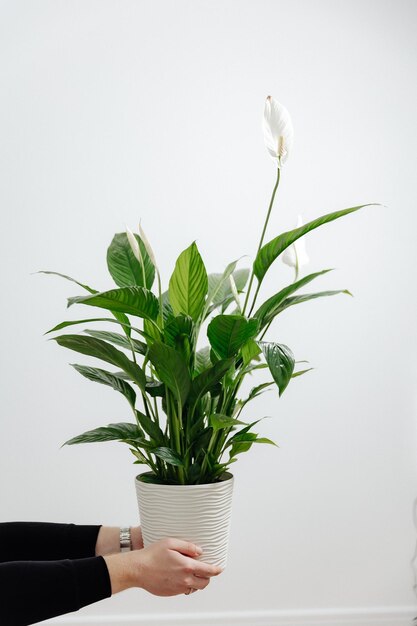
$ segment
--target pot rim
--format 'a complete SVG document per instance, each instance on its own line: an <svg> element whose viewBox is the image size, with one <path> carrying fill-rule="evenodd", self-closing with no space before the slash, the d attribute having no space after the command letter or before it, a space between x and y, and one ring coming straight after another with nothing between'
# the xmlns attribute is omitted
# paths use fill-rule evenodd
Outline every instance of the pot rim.
<svg viewBox="0 0 417 626"><path fill-rule="evenodd" d="M234 475L230 472L225 472L220 476L220 480L213 483L187 484L183 485L179 484L157 483L151 483L145 482L141 480L141 476L145 475L152 476L155 474L150 471L138 474L135 478L136 482L142 485L149 485L156 488L161 487L184 488L190 487L195 488L202 488L207 487L213 485L218 485L234 479Z"/></svg>

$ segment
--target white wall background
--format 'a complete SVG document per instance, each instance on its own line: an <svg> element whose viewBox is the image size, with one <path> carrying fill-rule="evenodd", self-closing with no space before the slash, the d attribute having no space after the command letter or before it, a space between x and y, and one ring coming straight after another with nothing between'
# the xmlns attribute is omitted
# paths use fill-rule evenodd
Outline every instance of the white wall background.
<svg viewBox="0 0 417 626"><path fill-rule="evenodd" d="M366 202L383 202L319 229L306 237L312 272L329 267L338 268L313 285L317 289L349 288L355 297L340 296L295 307L282 315L270 336L290 346L298 359L308 359L316 370L293 382L279 401L274 391L261 397L246 417L275 416L263 422L262 433L278 441L280 450L260 445L233 466L236 482L229 566L202 594L164 599L133 590L82 611L87 616L155 614L279 611L408 610L415 602L410 564L415 540L412 512L416 489L416 202L415 183L416 121L416 3L408 0L312 1L252 0L101 0L3 0L0 4L0 179L2 287L1 333L0 519L134 525L137 515L133 481L136 472L127 449L117 444L60 448L62 442L83 430L127 418L123 398L80 377L67 363L84 361L47 340L42 333L62 320L91 313L85 310L66 311L66 297L81 290L57 278L31 274L40 268L61 271L103 290L111 286L104 257L113 234L142 220L167 281L178 253L196 239L209 271L221 271L228 262L244 254L253 255L274 180L274 167L264 149L260 126L265 96L272 94L289 108L295 128L295 147L284 171L268 238L294 226L299 212L307 220L328 212ZM265 284L265 297L293 279L292 271L278 262Z"/></svg>

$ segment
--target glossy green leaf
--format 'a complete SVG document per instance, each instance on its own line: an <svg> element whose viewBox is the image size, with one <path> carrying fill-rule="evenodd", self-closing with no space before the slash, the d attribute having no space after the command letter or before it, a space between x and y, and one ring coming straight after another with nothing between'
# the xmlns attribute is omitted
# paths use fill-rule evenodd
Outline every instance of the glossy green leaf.
<svg viewBox="0 0 417 626"><path fill-rule="evenodd" d="M145 432L150 438L152 443L158 445L164 445L166 441L164 434L158 424L150 417L146 414L138 410L135 411L138 422Z"/></svg>
<svg viewBox="0 0 417 626"><path fill-rule="evenodd" d="M116 319L108 318L85 318L87 319L75 320L70 320L60 323L51 329L44 333L47 334L58 331L70 326L88 323L93 322L107 322L119 324L123 329L125 326L125 324ZM130 322L128 325L131 329L140 334L144 335L143 331L138 328L130 326Z"/></svg>
<svg viewBox="0 0 417 626"><path fill-rule="evenodd" d="M69 276L57 272L49 271L39 271L36 273L39 273L51 275L55 275L63 278L69 281L73 282L92 294L97 293L99 293L94 289L89 286L78 281Z"/></svg>
<svg viewBox="0 0 417 626"><path fill-rule="evenodd" d="M107 331L99 331L87 329L83 331L89 335L96 338L109 342L124 348L128 350L133 350L139 354L145 355L147 351L147 345L144 343L133 338L129 340L126 336L120 335L120 334Z"/></svg>
<svg viewBox="0 0 417 626"><path fill-rule="evenodd" d="M238 315L217 315L209 324L207 330L207 335L213 350L221 358L228 358L236 355L244 344L250 339L256 336L258 329L258 321L254 319L247 320L245 317Z"/></svg>
<svg viewBox="0 0 417 626"><path fill-rule="evenodd" d="M281 396L290 381L294 371L295 361L293 353L286 345L269 342L259 342L270 371L279 389L279 396Z"/></svg>
<svg viewBox="0 0 417 626"><path fill-rule="evenodd" d="M292 296L285 299L276 309L274 313L274 317L283 311L291 306L319 298L337 295L342 293L351 296L353 295L347 290L333 290L331 291L326 291L300 295L296 296Z"/></svg>
<svg viewBox="0 0 417 626"><path fill-rule="evenodd" d="M172 465L181 467L184 466L184 463L180 456L173 450L167 447L159 447L152 450L152 454L163 460L169 464Z"/></svg>
<svg viewBox="0 0 417 626"><path fill-rule="evenodd" d="M208 275L208 285L207 305L213 304L219 304L224 298L224 288L227 286L229 277L235 270L238 260L236 260L228 264L223 273L212 273Z"/></svg>
<svg viewBox="0 0 417 626"><path fill-rule="evenodd" d="M212 364L210 357L210 353L211 349L208 345L199 350L195 354L195 359L194 368L197 375L210 368Z"/></svg>
<svg viewBox="0 0 417 626"><path fill-rule="evenodd" d="M315 368L309 368L307 369L298 371L293 373L292 378L294 378L302 375L308 372L309 371L313 370Z"/></svg>
<svg viewBox="0 0 417 626"><path fill-rule="evenodd" d="M83 354L97 358L121 368L125 372L131 376L133 381L137 384L142 391L144 391L146 382L145 375L140 367L135 363L129 360L126 355L107 342L92 337L77 335L63 335L53 338L58 344L67 348Z"/></svg>
<svg viewBox="0 0 417 626"><path fill-rule="evenodd" d="M343 216L347 215L371 204L365 204L334 212L324 215L309 222L295 229L281 234L263 246L258 253L253 266L254 274L261 283L267 271L272 264L284 250L294 243L298 239L307 233L320 226L335 220Z"/></svg>
<svg viewBox="0 0 417 626"><path fill-rule="evenodd" d="M257 342L253 339L249 339L241 348L241 353L243 361L244 366L248 365L253 359L257 359L258 355L262 352Z"/></svg>
<svg viewBox="0 0 417 626"><path fill-rule="evenodd" d="M275 380L270 382L263 383L252 388L249 394L245 399L238 402L238 409L237 416L239 416L245 406L251 401L258 396L267 391L269 387L275 384Z"/></svg>
<svg viewBox="0 0 417 626"><path fill-rule="evenodd" d="M127 337L131 337L132 325L131 327L130 321L126 314L120 311L111 310L112 313L116 319L118 321L122 324L122 328L124 331Z"/></svg>
<svg viewBox="0 0 417 626"><path fill-rule="evenodd" d="M209 314L218 307L222 307L222 313L228 306L234 300L229 279L230 275L228 273L227 268L223 274L211 274L208 276L209 284L209 291L211 290L215 292L210 305L206 308L207 314ZM249 276L250 270L246 268L232 271L232 275L235 282L238 293L241 293L245 287Z"/></svg>
<svg viewBox="0 0 417 626"><path fill-rule="evenodd" d="M93 367L76 364L70 364L82 375L92 381L106 385L123 394L127 399L132 407L134 408L136 400L136 394L132 387L124 380L116 376L112 373L102 369Z"/></svg>
<svg viewBox="0 0 417 626"><path fill-rule="evenodd" d="M71 445L83 443L93 443L111 441L118 441L127 442L141 440L143 433L141 432L136 424L128 423L114 423L105 427L101 427L87 431L65 442L63 445Z"/></svg>
<svg viewBox="0 0 417 626"><path fill-rule="evenodd" d="M135 237L138 242L142 258L144 262L144 272L141 264L136 258L129 243L126 233L117 233L114 237L107 251L107 263L109 271L116 284L120 287L139 286L151 289L154 281L155 273L155 269L143 243L139 236L135 233Z"/></svg>
<svg viewBox="0 0 417 626"><path fill-rule="evenodd" d="M136 460L134 463L135 464L149 464L149 462L143 454L138 450L136 450L132 448L130 448L131 453L135 456Z"/></svg>
<svg viewBox="0 0 417 626"><path fill-rule="evenodd" d="M222 429L228 428L233 428L239 425L244 425L245 423L238 420L232 417L222 414L216 413L209 416L209 424L213 429L215 431Z"/></svg>
<svg viewBox="0 0 417 626"><path fill-rule="evenodd" d="M166 344L172 346L182 354L188 363L190 356L190 352L194 350L194 324L191 317L183 315L169 318L164 327L163 334Z"/></svg>
<svg viewBox="0 0 417 626"><path fill-rule="evenodd" d="M319 272L313 273L306 276L284 288L264 302L258 309L253 316L260 321L260 330L271 321L272 321L275 316L277 311L284 300L293 293L307 284L319 276L333 270L327 269Z"/></svg>
<svg viewBox="0 0 417 626"><path fill-rule="evenodd" d="M175 268L169 283L169 300L175 316L182 314L190 316L195 321L197 321L203 309L208 288L208 281L205 266L194 241L189 247L181 253L176 262Z"/></svg>
<svg viewBox="0 0 417 626"><path fill-rule="evenodd" d="M83 304L134 315L143 318L149 319L155 321L158 315L159 307L158 300L152 292L142 287L124 287L126 288L116 289L88 296L81 296L73 297L68 299L68 306L75 304Z"/></svg>
<svg viewBox="0 0 417 626"><path fill-rule="evenodd" d="M175 317L172 307L169 300L169 293L170 292L166 291L161 294L162 305L163 317L164 323L168 323L170 319Z"/></svg>
<svg viewBox="0 0 417 626"><path fill-rule="evenodd" d="M188 399L187 402L192 412L199 400L215 386L224 376L233 364L235 359L230 358L229 359L221 360L216 363L208 369L204 371L200 374L192 381Z"/></svg>
<svg viewBox="0 0 417 626"><path fill-rule="evenodd" d="M191 378L187 367L181 355L172 348L156 340L149 348L148 356L156 371L159 378L172 392L177 400L183 406L187 398L191 384Z"/></svg>

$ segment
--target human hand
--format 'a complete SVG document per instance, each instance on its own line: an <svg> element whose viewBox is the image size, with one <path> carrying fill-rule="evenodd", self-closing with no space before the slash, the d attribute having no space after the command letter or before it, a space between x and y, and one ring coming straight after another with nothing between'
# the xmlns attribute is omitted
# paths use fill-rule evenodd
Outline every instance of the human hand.
<svg viewBox="0 0 417 626"><path fill-rule="evenodd" d="M222 572L222 568L201 562L195 559L202 554L194 544L180 540L170 538L159 541L140 550L104 557L109 571L112 589L112 594L130 587L141 587L153 595L162 596L170 596L191 593L190 589L201 590L207 587L212 576L216 576Z"/></svg>

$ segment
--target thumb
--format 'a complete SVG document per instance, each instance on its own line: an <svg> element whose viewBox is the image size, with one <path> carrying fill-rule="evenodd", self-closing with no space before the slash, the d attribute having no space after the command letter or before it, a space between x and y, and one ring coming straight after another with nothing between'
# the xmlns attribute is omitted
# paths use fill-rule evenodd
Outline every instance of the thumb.
<svg viewBox="0 0 417 626"><path fill-rule="evenodd" d="M177 539L170 539L170 543L169 548L177 551L184 555L192 557L200 556L203 552L202 548L193 543Z"/></svg>

